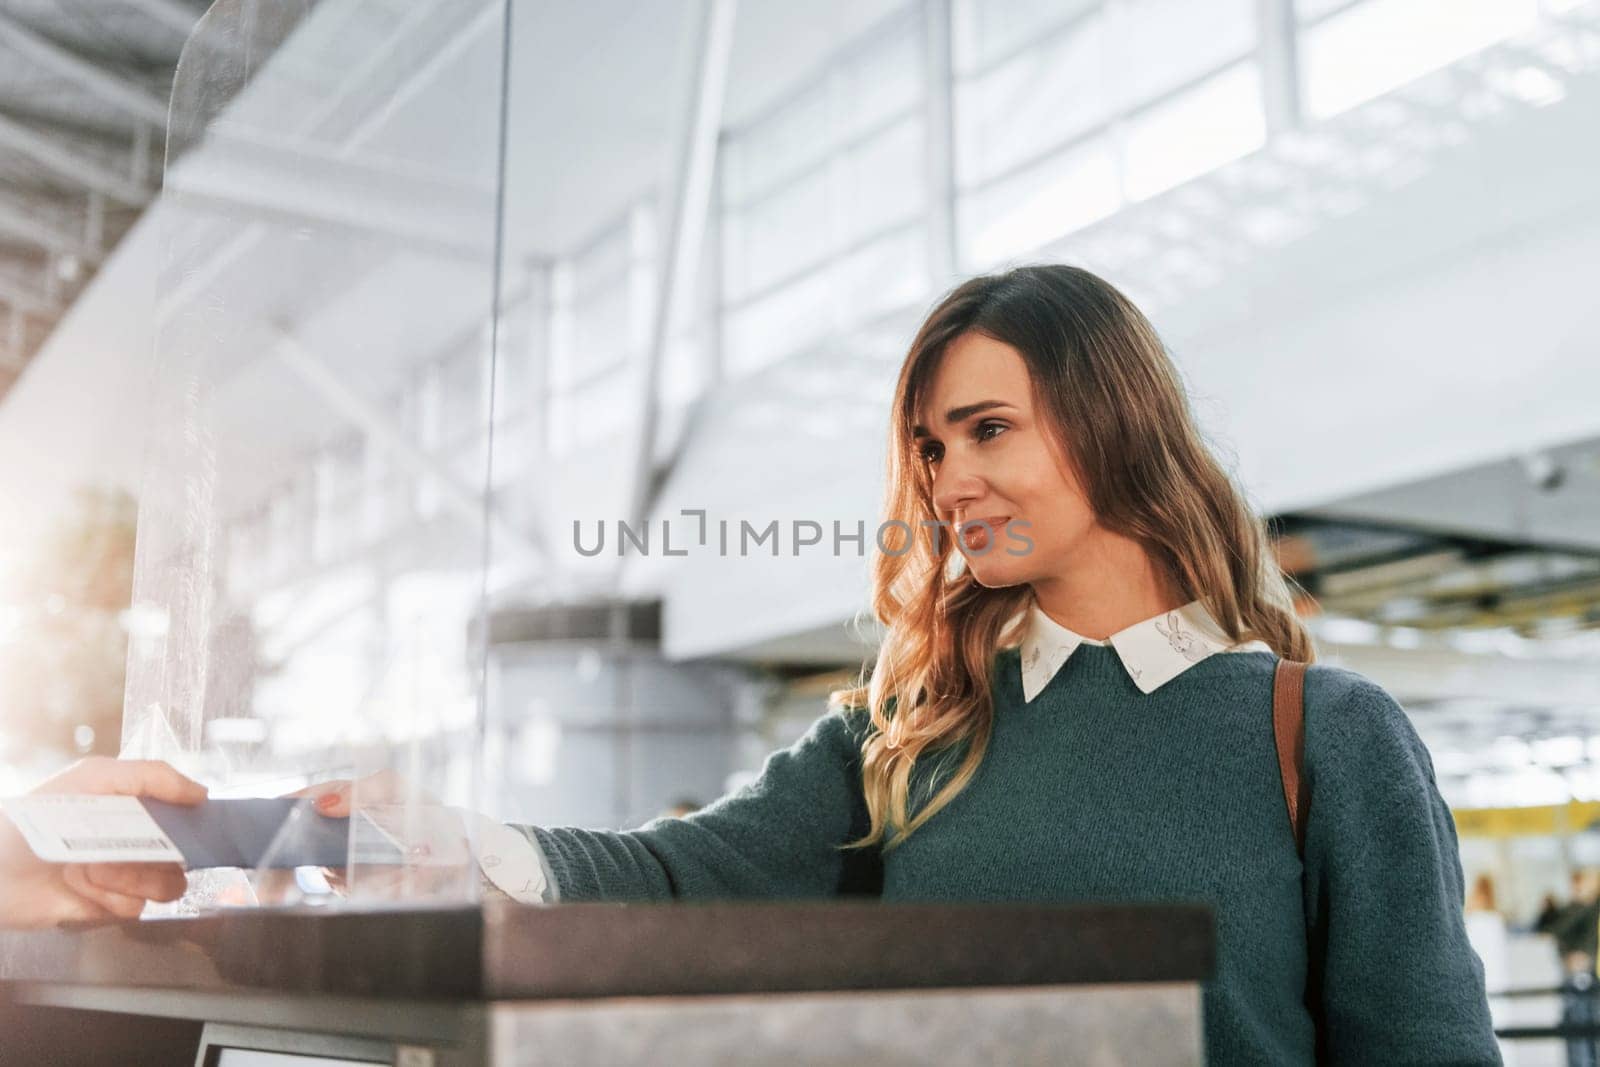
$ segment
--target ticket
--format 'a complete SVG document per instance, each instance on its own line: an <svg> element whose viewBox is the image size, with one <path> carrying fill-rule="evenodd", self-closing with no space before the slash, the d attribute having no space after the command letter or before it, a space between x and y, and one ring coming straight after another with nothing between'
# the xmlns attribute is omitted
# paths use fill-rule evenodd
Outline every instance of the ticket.
<svg viewBox="0 0 1600 1067"><path fill-rule="evenodd" d="M137 798L128 796L93 796L36 794L0 801L0 805L38 858L55 863L183 863L186 857Z"/></svg>
<svg viewBox="0 0 1600 1067"><path fill-rule="evenodd" d="M179 863L188 868L291 868L301 866L343 867L350 861L394 864L402 861L402 850L364 815L360 822L366 831L352 836L349 819L323 817L303 798L213 798L196 805L178 805L127 796L35 794L0 801L1 806L37 857L52 863Z"/></svg>

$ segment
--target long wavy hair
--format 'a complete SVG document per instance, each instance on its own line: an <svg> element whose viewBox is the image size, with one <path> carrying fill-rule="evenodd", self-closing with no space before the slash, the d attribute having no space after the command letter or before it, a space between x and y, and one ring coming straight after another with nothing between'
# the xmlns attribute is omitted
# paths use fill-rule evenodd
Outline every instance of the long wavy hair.
<svg viewBox="0 0 1600 1067"><path fill-rule="evenodd" d="M871 715L862 750L863 786L871 828L853 847L895 847L941 810L973 779L986 750L995 714L991 686L995 652L1019 642L1033 596L1031 586L986 589L964 566L953 539L914 535L938 516L927 466L916 459L913 432L923 400L948 345L973 330L1016 349L1026 363L1042 420L1078 476L1098 525L1139 542L1188 599L1201 601L1233 641L1261 640L1282 657L1309 662L1315 655L1264 527L1198 432L1180 377L1150 322L1123 294L1092 272L1048 264L973 278L945 295L920 327L899 374L891 416L882 548L873 565L873 609L885 632L870 678L830 696L835 707L866 708Z"/></svg>

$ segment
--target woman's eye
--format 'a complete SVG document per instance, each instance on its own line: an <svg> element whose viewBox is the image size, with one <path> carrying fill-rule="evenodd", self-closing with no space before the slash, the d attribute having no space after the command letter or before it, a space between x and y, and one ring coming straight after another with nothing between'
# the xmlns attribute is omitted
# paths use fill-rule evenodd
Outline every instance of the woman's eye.
<svg viewBox="0 0 1600 1067"><path fill-rule="evenodd" d="M974 436L980 441L984 441L992 439L1007 429L1006 424L996 421L986 421L981 423L976 427Z"/></svg>
<svg viewBox="0 0 1600 1067"><path fill-rule="evenodd" d="M942 445L935 443L928 443L921 446L918 451L919 458L925 463L930 463L937 462L942 456Z"/></svg>

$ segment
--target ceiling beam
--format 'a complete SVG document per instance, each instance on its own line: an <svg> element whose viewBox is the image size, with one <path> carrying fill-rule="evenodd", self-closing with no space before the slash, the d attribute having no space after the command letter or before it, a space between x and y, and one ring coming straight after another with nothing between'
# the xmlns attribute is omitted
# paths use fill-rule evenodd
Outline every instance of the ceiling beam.
<svg viewBox="0 0 1600 1067"><path fill-rule="evenodd" d="M25 342L26 326L24 314L14 306L8 306L6 310L7 328L3 359L0 359L0 365L10 370L15 374L19 374L26 364Z"/></svg>
<svg viewBox="0 0 1600 1067"><path fill-rule="evenodd" d="M1532 705L1593 707L1600 703L1600 677L1591 660L1563 658L1547 654L1517 655L1464 652L1446 647L1443 642L1428 640L1420 647L1401 648L1390 645L1341 642L1318 638L1318 661L1353 670L1378 682L1402 704L1448 701L1479 701L1514 706Z"/></svg>
<svg viewBox="0 0 1600 1067"><path fill-rule="evenodd" d="M19 311L54 320L60 310L60 302L42 290L34 288L21 279L5 273L0 273L0 300L9 305L13 312Z"/></svg>
<svg viewBox="0 0 1600 1067"><path fill-rule="evenodd" d="M0 235L8 235L56 253L73 256L85 262L98 262L101 257L99 251L91 247L83 235L57 225L13 202L0 200Z"/></svg>
<svg viewBox="0 0 1600 1067"><path fill-rule="evenodd" d="M0 41L32 62L74 82L87 91L134 118L165 131L168 114L167 103L154 93L41 35L7 14L0 12Z"/></svg>
<svg viewBox="0 0 1600 1067"><path fill-rule="evenodd" d="M120 116L101 116L98 120L86 115L70 116L41 109L37 93L30 93L28 100L10 95L0 96L0 116L20 123L38 132L52 135L71 142L81 149L90 149L116 154L127 152L131 141L129 128Z"/></svg>
<svg viewBox="0 0 1600 1067"><path fill-rule="evenodd" d="M529 567L542 564L546 556L534 537L506 520L491 504L487 488L463 479L438 457L416 444L416 435L395 420L391 412L361 394L331 368L328 360L315 355L285 329L272 351L276 358L331 409L360 430L370 442L415 474L435 481L443 503L471 525L487 524L497 551L503 548Z"/></svg>
<svg viewBox="0 0 1600 1067"><path fill-rule="evenodd" d="M502 4L485 3L464 19L457 4L414 4L367 59L345 74L344 79L312 112L288 123L288 136L308 140L332 139L337 155L354 155L391 119L396 102L409 99L480 38L494 29L504 33L504 21L509 8ZM209 287L223 270L252 252L273 230L268 226L250 223L209 250L179 284L157 301L156 330L160 329ZM352 99L367 100L360 92L383 67L381 56L399 52L407 42L419 36L439 42L424 65L407 71L401 82L363 108L356 126L342 133L327 126Z"/></svg>
<svg viewBox="0 0 1600 1067"><path fill-rule="evenodd" d="M177 0L120 0L124 6L139 11L170 29L180 36L187 38L200 18L202 13Z"/></svg>
<svg viewBox="0 0 1600 1067"><path fill-rule="evenodd" d="M684 113L676 147L675 175L670 197L664 198L667 210L650 340L636 403L640 424L629 515L636 529L648 519L660 487L655 475L656 430L660 411L659 383L671 329L681 302L692 292L709 214L719 133L723 124L723 106L738 0L701 0L695 60L680 91L684 92Z"/></svg>
<svg viewBox="0 0 1600 1067"><path fill-rule="evenodd" d="M147 204L153 195L153 190L132 180L100 162L63 147L47 136L11 119L0 115L0 148L7 148L27 156L53 173L122 203L137 207Z"/></svg>
<svg viewBox="0 0 1600 1067"><path fill-rule="evenodd" d="M241 222L265 222L277 229L310 225L379 238L407 251L461 258L476 265L489 262L494 253L495 189L442 178L392 163L363 160L294 141L228 130L218 124L207 139L207 151L189 154L166 175L164 187L168 200L186 210L210 209Z"/></svg>

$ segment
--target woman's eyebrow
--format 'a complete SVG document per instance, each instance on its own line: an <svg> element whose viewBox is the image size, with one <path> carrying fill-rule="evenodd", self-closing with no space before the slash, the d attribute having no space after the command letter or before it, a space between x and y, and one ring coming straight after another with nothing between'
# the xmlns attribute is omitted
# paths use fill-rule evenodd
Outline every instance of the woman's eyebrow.
<svg viewBox="0 0 1600 1067"><path fill-rule="evenodd" d="M1014 407L1006 402L997 400L987 400L952 408L946 414L945 419L948 424L955 424L963 421L978 413L1000 407ZM918 438L932 435L927 429L919 424L912 427L913 438Z"/></svg>

